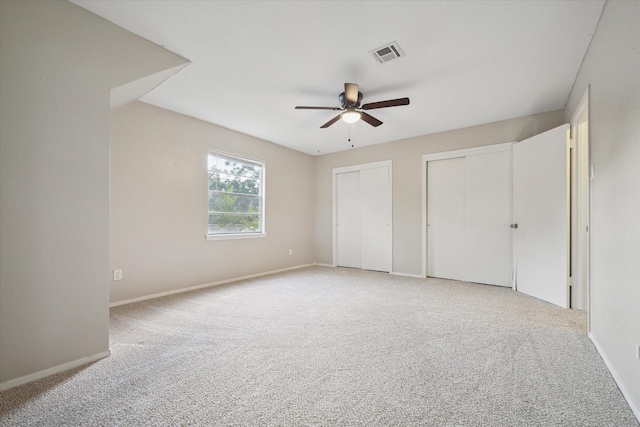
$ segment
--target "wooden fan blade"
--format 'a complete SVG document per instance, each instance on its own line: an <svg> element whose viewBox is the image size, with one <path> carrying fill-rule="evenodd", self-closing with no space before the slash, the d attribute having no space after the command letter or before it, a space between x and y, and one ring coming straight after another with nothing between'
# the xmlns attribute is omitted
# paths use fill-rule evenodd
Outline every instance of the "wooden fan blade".
<svg viewBox="0 0 640 427"><path fill-rule="evenodd" d="M409 98L398 98L400 99L395 99L365 104L360 107L364 110L368 110L382 108L392 107L396 106L409 105L410 101Z"/></svg>
<svg viewBox="0 0 640 427"><path fill-rule="evenodd" d="M338 115L320 127L323 128L327 128L339 120L340 120L341 116L342 115Z"/></svg>
<svg viewBox="0 0 640 427"><path fill-rule="evenodd" d="M371 125L375 127L379 126L379 125L383 124L383 122L364 112L361 112L361 119Z"/></svg>
<svg viewBox="0 0 640 427"><path fill-rule="evenodd" d="M325 107L305 106L296 106L295 109L301 109L320 110L334 110L334 111L342 109L339 107Z"/></svg>
<svg viewBox="0 0 640 427"><path fill-rule="evenodd" d="M351 83L346 83L344 84L345 88L345 99L348 105L353 105L357 104L358 100L359 85Z"/></svg>

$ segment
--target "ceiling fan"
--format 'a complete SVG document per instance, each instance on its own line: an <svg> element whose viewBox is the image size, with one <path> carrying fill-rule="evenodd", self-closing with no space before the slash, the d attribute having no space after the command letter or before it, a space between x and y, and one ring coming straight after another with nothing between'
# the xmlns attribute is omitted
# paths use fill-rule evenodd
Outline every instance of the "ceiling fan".
<svg viewBox="0 0 640 427"><path fill-rule="evenodd" d="M363 95L359 90L359 85L351 83L344 83L345 91L338 96L342 107L324 107L302 106L296 106L295 109L331 110L338 111L342 111L340 114L321 126L321 128L327 128L342 118L346 123L354 123L361 119L374 127L380 126L383 122L361 110L368 110L398 106L409 105L410 101L409 98L403 98L369 103L361 105Z"/></svg>

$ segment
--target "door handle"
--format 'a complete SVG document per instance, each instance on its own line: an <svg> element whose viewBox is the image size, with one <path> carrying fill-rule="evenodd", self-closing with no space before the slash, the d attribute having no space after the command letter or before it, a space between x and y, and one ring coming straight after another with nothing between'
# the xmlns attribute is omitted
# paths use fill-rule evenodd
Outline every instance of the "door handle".
<svg viewBox="0 0 640 427"><path fill-rule="evenodd" d="M513 229L517 229L518 228L518 224L516 223L513 224L512 223L509 227Z"/></svg>

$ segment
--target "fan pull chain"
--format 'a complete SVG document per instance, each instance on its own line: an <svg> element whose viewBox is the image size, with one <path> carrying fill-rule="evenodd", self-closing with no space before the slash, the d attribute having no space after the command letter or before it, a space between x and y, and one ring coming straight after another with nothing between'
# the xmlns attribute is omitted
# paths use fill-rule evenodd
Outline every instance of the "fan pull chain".
<svg viewBox="0 0 640 427"><path fill-rule="evenodd" d="M353 124L349 124L349 135L348 142L351 142L353 126ZM354 144L351 144L351 147L354 148Z"/></svg>

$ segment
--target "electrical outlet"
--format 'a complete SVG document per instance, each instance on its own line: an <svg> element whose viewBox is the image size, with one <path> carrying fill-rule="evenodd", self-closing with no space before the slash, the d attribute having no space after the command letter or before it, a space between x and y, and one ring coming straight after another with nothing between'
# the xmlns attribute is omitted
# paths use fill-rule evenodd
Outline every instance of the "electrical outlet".
<svg viewBox="0 0 640 427"><path fill-rule="evenodd" d="M121 268L113 271L113 280L116 281L122 280L123 276Z"/></svg>
<svg viewBox="0 0 640 427"><path fill-rule="evenodd" d="M292 255L293 253L292 249L289 249L289 255Z"/></svg>
<svg viewBox="0 0 640 427"><path fill-rule="evenodd" d="M639 360L640 358L640 344L636 344L636 356Z"/></svg>

